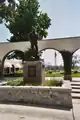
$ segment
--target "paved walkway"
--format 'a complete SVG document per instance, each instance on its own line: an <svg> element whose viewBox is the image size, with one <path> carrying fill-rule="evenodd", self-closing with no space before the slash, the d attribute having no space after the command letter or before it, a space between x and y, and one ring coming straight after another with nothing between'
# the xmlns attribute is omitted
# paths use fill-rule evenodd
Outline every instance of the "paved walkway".
<svg viewBox="0 0 80 120"><path fill-rule="evenodd" d="M73 99L73 109L71 110L54 108L52 109L48 108L34 107L28 106L16 105L4 104L0 104L0 120L80 120L80 99ZM73 81L78 80L80 81L80 78L73 78ZM63 78L58 77L59 80ZM49 78L50 80L50 77Z"/></svg>
<svg viewBox="0 0 80 120"><path fill-rule="evenodd" d="M80 104L73 104L73 110L75 119L73 120L80 120Z"/></svg>
<svg viewBox="0 0 80 120"><path fill-rule="evenodd" d="M49 108L36 107L20 105L3 104L0 104L0 120L80 120L80 102L79 100L75 100L74 98L73 103L73 110L64 109L52 108L51 109Z"/></svg>
<svg viewBox="0 0 80 120"><path fill-rule="evenodd" d="M72 114L72 110L66 110L68 109L64 110L55 108L52 109L48 108L35 107L27 106L17 105L13 105L7 104L9 105L4 104L0 104L0 120L73 120Z"/></svg>

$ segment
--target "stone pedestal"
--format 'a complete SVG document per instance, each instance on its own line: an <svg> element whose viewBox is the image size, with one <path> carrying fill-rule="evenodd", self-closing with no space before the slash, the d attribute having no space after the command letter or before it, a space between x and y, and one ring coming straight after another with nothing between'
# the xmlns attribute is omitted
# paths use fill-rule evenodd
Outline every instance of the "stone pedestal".
<svg viewBox="0 0 80 120"><path fill-rule="evenodd" d="M41 61L29 61L24 63L23 72L24 82L27 83L36 83L43 84L45 81L45 73L43 65Z"/></svg>

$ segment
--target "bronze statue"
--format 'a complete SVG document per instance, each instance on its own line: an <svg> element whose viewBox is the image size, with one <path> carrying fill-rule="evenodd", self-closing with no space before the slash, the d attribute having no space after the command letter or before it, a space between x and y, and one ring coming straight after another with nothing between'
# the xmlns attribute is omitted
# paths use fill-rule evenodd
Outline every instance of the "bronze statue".
<svg viewBox="0 0 80 120"><path fill-rule="evenodd" d="M37 61L39 59L38 52L38 42L37 44L38 39L38 35L35 31L31 31L33 32L29 33L28 37L31 44L31 48L33 55Z"/></svg>
<svg viewBox="0 0 80 120"><path fill-rule="evenodd" d="M31 49L36 51L37 53L38 51L38 45L37 44L38 36L35 32L34 30L31 34L30 32L29 38L30 37Z"/></svg>

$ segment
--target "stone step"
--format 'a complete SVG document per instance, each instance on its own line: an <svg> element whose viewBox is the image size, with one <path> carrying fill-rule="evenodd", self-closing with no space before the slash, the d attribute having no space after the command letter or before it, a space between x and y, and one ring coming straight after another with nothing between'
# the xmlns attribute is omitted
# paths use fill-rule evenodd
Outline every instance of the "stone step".
<svg viewBox="0 0 80 120"><path fill-rule="evenodd" d="M80 99L72 99L73 105L75 103L76 104L80 104Z"/></svg>
<svg viewBox="0 0 80 120"><path fill-rule="evenodd" d="M72 85L72 87L71 85L72 89L80 89L80 86Z"/></svg>
<svg viewBox="0 0 80 120"><path fill-rule="evenodd" d="M80 80L72 80L72 82L80 82Z"/></svg>
<svg viewBox="0 0 80 120"><path fill-rule="evenodd" d="M80 86L80 82L71 82L72 87L73 85Z"/></svg>
<svg viewBox="0 0 80 120"><path fill-rule="evenodd" d="M72 89L72 93L80 93L80 89Z"/></svg>
<svg viewBox="0 0 80 120"><path fill-rule="evenodd" d="M72 97L72 98L79 99L80 99L80 92L79 94L73 93L71 93Z"/></svg>

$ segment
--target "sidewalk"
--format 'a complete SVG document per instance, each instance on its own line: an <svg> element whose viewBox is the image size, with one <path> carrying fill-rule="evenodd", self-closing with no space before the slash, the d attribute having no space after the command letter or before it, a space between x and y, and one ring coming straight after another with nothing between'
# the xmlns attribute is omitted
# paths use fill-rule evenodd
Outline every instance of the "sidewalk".
<svg viewBox="0 0 80 120"><path fill-rule="evenodd" d="M80 99L76 99L76 101L74 98L73 103L73 107L74 117L75 119L73 120L80 120Z"/></svg>
<svg viewBox="0 0 80 120"><path fill-rule="evenodd" d="M24 105L20 105L4 104L0 104L0 120L80 120L80 101L79 99L77 100L74 99L73 102L73 110L71 109L72 110L67 109L55 108L56 107L52 108L38 107Z"/></svg>
<svg viewBox="0 0 80 120"><path fill-rule="evenodd" d="M30 106L18 105L4 104L0 104L0 120L73 120L72 114L72 110L63 109L63 110L55 108L50 109L50 108L35 107Z"/></svg>

